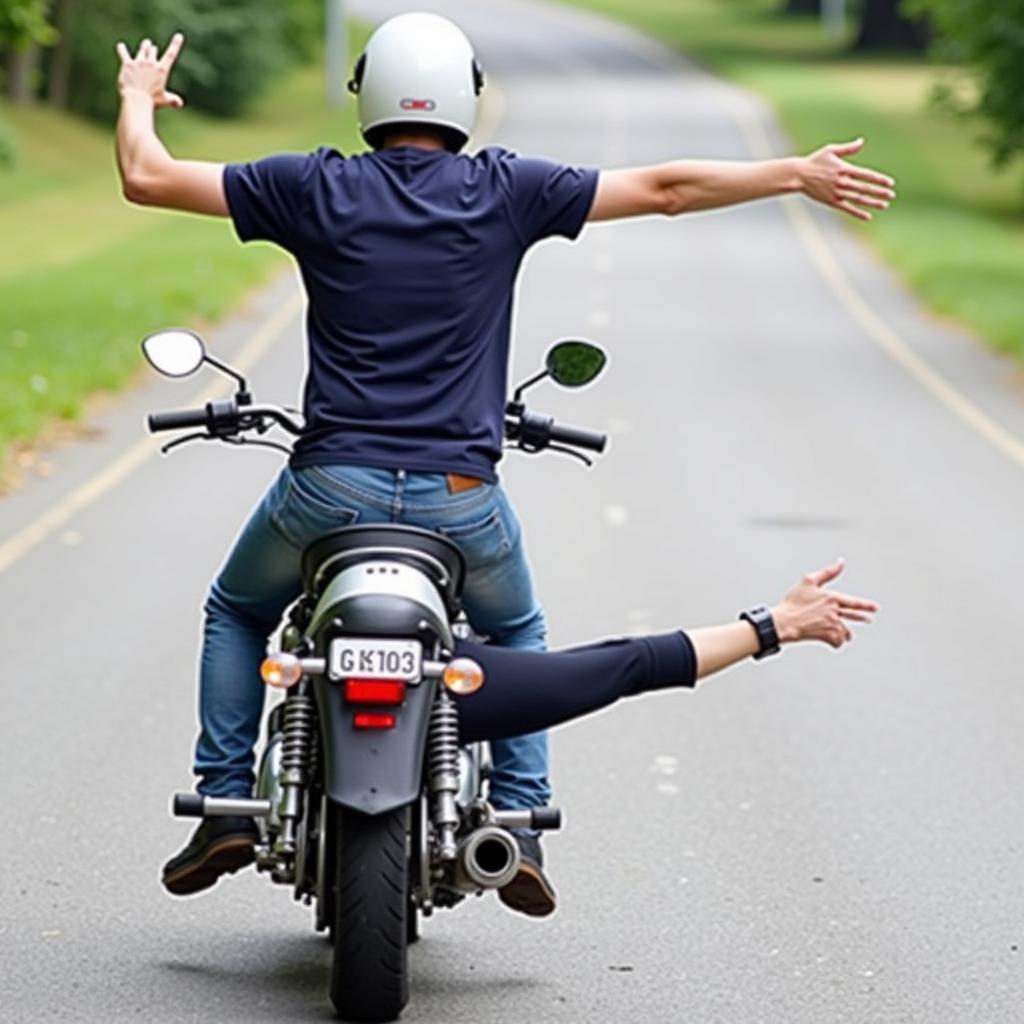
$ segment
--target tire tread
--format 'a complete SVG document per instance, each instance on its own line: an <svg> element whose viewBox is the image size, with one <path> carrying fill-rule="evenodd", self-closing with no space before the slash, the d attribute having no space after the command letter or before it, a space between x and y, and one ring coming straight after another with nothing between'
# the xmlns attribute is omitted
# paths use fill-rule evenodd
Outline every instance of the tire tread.
<svg viewBox="0 0 1024 1024"><path fill-rule="evenodd" d="M408 813L404 808L371 817L346 808L335 808L337 865L334 933L335 941L331 980L331 1000L342 1019L363 1022L382 1022L396 1019L408 1000L408 955L407 951L408 871L406 860Z"/></svg>

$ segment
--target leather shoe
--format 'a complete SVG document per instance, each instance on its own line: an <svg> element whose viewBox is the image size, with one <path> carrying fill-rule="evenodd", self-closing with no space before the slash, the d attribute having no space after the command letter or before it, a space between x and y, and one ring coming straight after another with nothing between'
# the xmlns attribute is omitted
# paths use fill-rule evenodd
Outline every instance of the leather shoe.
<svg viewBox="0 0 1024 1024"><path fill-rule="evenodd" d="M519 870L512 880L498 891L499 900L511 909L529 916L541 917L550 915L556 908L557 896L543 869L543 857L539 837L535 833L518 830L512 830L519 846L521 858Z"/></svg>
<svg viewBox="0 0 1024 1024"><path fill-rule="evenodd" d="M254 846L260 834L252 818L230 816L207 818L199 825L186 847L163 866L162 881L166 891L177 896L190 895L211 887L222 874L235 872L254 861Z"/></svg>

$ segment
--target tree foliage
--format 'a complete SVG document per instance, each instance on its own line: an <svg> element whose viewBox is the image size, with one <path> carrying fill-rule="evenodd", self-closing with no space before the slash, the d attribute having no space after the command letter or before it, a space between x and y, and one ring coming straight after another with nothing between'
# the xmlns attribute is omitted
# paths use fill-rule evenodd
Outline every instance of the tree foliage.
<svg viewBox="0 0 1024 1024"><path fill-rule="evenodd" d="M908 9L929 13L937 30L933 51L939 59L961 66L975 85L967 90L948 84L940 86L937 94L940 102L961 112L980 116L985 126L982 140L990 149L996 164L1001 165L1024 153L1024 0L908 0Z"/></svg>
<svg viewBox="0 0 1024 1024"><path fill-rule="evenodd" d="M40 91L48 89L47 76L60 78L59 88L49 88L50 96L91 117L110 121L117 111L115 42L122 39L133 49L147 36L163 47L174 31L183 30L188 41L173 75L172 88L186 97L190 106L227 117L239 113L251 99L270 86L276 75L297 61L311 58L322 36L322 0L153 0L63 0L59 7L62 35L56 56L49 55L43 65L44 79L35 87ZM52 44L57 35L45 18L54 12L50 0L0 0L0 53L34 42Z"/></svg>
<svg viewBox="0 0 1024 1024"><path fill-rule="evenodd" d="M7 50L19 50L33 44L46 45L54 42L55 34L47 19L48 0L0 0L0 52Z"/></svg>

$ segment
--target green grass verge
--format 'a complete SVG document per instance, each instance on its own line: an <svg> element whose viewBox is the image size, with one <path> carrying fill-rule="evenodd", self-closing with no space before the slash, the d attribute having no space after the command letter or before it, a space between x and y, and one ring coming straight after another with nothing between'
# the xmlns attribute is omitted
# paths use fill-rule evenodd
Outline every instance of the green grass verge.
<svg viewBox="0 0 1024 1024"><path fill-rule="evenodd" d="M0 215L5 243L0 252L0 465L12 442L34 438L53 418L75 419L89 394L122 388L140 368L139 339L151 330L170 325L202 325L222 317L286 258L270 245L240 246L228 221L133 208L121 198L114 165L112 132L48 109L14 108L0 104L0 117L13 129L19 159L13 169L0 172ZM324 103L321 69L308 67L285 78L244 119L224 122L186 111L161 113L159 129L177 156L229 161L250 159L275 152L332 144L347 152L360 148L351 104L336 112ZM364 34L353 32L353 47L362 45Z"/></svg>
<svg viewBox="0 0 1024 1024"><path fill-rule="evenodd" d="M961 322L998 349L1024 360L1024 287L1020 287L1024 257L1024 200L1019 171L996 174L976 138L977 126L935 111L926 100L941 71L919 57L866 58L850 55L824 35L817 20L780 15L781 0L574 0L577 4L628 21L772 101L796 147L805 152L827 142L865 136L864 162L894 174L900 197L891 210L864 227L850 225L865 236L933 310Z"/></svg>

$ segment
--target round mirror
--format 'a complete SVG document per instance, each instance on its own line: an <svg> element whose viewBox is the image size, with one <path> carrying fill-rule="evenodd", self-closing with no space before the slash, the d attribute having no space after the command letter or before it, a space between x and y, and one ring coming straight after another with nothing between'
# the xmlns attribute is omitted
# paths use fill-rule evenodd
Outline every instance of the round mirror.
<svg viewBox="0 0 1024 1024"><path fill-rule="evenodd" d="M185 377L195 372L203 362L205 355L203 341L193 332L182 329L173 329L157 332L145 338L142 345L145 356L152 366L161 373L170 377Z"/></svg>
<svg viewBox="0 0 1024 1024"><path fill-rule="evenodd" d="M547 352L546 367L551 377L559 384L566 387L580 387L593 381L602 371L607 361L607 355L601 348L589 342L577 340L565 340L557 343Z"/></svg>

